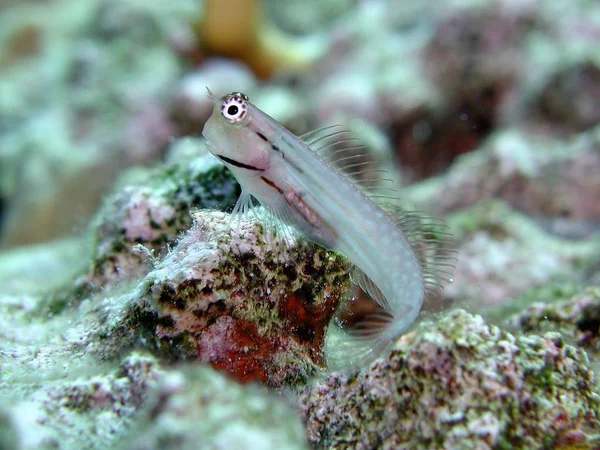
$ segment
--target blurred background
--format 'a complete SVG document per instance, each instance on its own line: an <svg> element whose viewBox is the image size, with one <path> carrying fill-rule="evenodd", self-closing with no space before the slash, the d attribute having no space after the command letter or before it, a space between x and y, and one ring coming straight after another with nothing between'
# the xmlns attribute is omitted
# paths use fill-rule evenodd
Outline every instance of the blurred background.
<svg viewBox="0 0 600 450"><path fill-rule="evenodd" d="M456 281L492 279L486 295L499 299L507 294L489 275L501 273L524 243L534 242L532 226L547 237L574 240L589 239L600 227L600 0L425 0L418 2L398 0L177 0L150 2L139 0L3 0L0 6L0 247L5 250L84 233L90 220L123 172L179 158L185 136L198 136L213 107L206 96L206 86L218 95L239 90L297 135L329 123L340 123L360 137L375 160L403 185L407 204L444 216L495 198L502 201L459 215L451 224L465 246ZM556 277L556 267L569 274L580 259L528 249L522 259L530 285ZM507 233L503 220L514 212L530 217L530 221L512 226L518 238L509 249L497 237ZM584 273L576 279L588 282L597 272L587 253ZM470 256L484 250L490 261L469 266ZM475 232L485 217L485 238ZM527 287L518 283L511 292ZM549 248L536 240L537 248Z"/></svg>

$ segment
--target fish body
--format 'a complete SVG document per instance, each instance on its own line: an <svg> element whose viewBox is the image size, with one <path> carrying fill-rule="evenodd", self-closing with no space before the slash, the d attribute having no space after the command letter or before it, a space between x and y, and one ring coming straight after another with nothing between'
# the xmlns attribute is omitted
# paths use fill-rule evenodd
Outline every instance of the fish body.
<svg viewBox="0 0 600 450"><path fill-rule="evenodd" d="M333 367L355 366L371 359L412 324L419 313L428 289L428 284L438 272L427 269L423 264L437 261L424 259L415 252L415 229L407 230L402 226L418 223L413 215L398 219L383 209L349 178L309 145L251 103L243 93L232 93L219 99L213 98L216 107L203 130L211 152L228 166L242 187L242 194L238 202L249 202L252 196L277 218L296 229L308 239L328 249L343 253L356 267L357 283L376 300L387 314L376 317L367 331L355 332L348 338L346 354L335 363L328 358Z"/></svg>

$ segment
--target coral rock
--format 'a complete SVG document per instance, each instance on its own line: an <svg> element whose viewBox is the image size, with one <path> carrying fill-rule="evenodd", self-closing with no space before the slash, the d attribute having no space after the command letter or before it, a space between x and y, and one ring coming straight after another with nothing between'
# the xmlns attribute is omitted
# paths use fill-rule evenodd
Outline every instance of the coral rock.
<svg viewBox="0 0 600 450"><path fill-rule="evenodd" d="M131 450L173 450L206 448L223 449L300 450L307 448L303 427L296 415L280 401L255 386L241 386L208 368L198 366L168 373L150 395L149 405L121 449Z"/></svg>
<svg viewBox="0 0 600 450"><path fill-rule="evenodd" d="M260 381L272 385L292 384L304 381L323 363L322 348L327 327L349 285L346 263L341 257L301 240L294 240L293 244L282 252L271 231L252 221L242 219L231 228L230 217L225 213L204 210L193 214L196 224L144 281L147 291L146 298L156 308L158 315L156 332L162 346L181 357L197 358L227 372L241 381Z"/></svg>
<svg viewBox="0 0 600 450"><path fill-rule="evenodd" d="M583 425L597 425L600 401L585 351L564 344L557 333L548 333L543 336L514 336L484 322L482 318L458 310L434 324L428 323L398 340L389 356L372 364L368 370L351 379L334 374L315 387L304 390L301 403L306 420L309 439L313 445L333 448L436 449L546 448L567 435L578 434Z"/></svg>
<svg viewBox="0 0 600 450"><path fill-rule="evenodd" d="M509 325L528 333L538 333L550 331L560 332L567 339L571 339L579 345L596 354L600 348L600 287L591 287L568 299L551 304L536 302L518 314L508 320Z"/></svg>
<svg viewBox="0 0 600 450"><path fill-rule="evenodd" d="M484 305L496 305L520 294L523 290L549 283L563 282L574 283L585 283L598 262L598 255L600 251L600 241L594 237L577 241L552 236L541 229L534 220L512 209L503 201L481 202L474 207L453 215L449 221L457 239L460 243L457 249L460 255L453 278L454 282L447 287L446 294L454 299L460 299L471 307Z"/></svg>
<svg viewBox="0 0 600 450"><path fill-rule="evenodd" d="M224 166L211 156L202 156L180 164L174 164L162 170L150 174L140 182L122 187L107 203L99 214L94 233L94 248L93 263L89 274L80 283L89 283L96 289L113 282L147 274L150 267L148 254L157 257L166 253L168 246L176 241L178 234L188 228L191 224L189 213L190 207L213 207L226 208L231 207L239 193L239 186ZM145 249L142 253L136 244L142 245Z"/></svg>
<svg viewBox="0 0 600 450"><path fill-rule="evenodd" d="M529 214L550 219L555 223L569 219L573 221L592 222L600 219L600 205L596 200L600 194L600 178L593 176L600 168L600 126L565 141L551 141L535 135L514 130L499 132L480 149L459 159L441 179L413 187L412 199L421 204L426 204L434 210L445 213L472 205L483 199L496 198L504 199L516 208Z"/></svg>
<svg viewBox="0 0 600 450"><path fill-rule="evenodd" d="M600 123L600 65L586 60L565 68L555 74L544 88L538 100L537 109L555 125L578 131L584 130Z"/></svg>

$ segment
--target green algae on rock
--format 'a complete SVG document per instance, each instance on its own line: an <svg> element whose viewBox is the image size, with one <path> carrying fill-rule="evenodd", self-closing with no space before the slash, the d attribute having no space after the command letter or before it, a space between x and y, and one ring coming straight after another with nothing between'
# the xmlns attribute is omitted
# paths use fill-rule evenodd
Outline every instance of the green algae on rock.
<svg viewBox="0 0 600 450"><path fill-rule="evenodd" d="M457 310L435 323L427 323L399 339L389 356L372 364L368 370L348 379L335 373L316 386L304 390L301 401L310 443L319 447L355 449L363 448L418 449L547 448L568 435L578 434L585 425L598 426L600 399L585 351L564 344L559 334L514 336L484 322L482 318Z"/></svg>
<svg viewBox="0 0 600 450"><path fill-rule="evenodd" d="M94 246L93 263L86 281L92 284L96 289L110 283L146 274L151 266L148 253L157 258L166 253L169 245L173 245L181 232L186 230L191 224L190 208L216 208L227 209L233 206L239 193L239 186L233 177L220 162L209 156L201 156L192 160L169 165L146 176L144 180L136 184L124 186L109 200L99 215L94 231ZM146 250L141 252L139 245L143 246Z"/></svg>
<svg viewBox="0 0 600 450"><path fill-rule="evenodd" d="M240 193L238 182L221 163L200 151L203 141L189 138L175 141L170 150L185 154L154 170L131 170L118 182L113 195L108 197L103 207L97 214L91 230L91 254L89 263L82 263L78 276L73 282L58 286L45 304L39 304L39 311L57 314L70 305L74 305L105 288L132 281L147 274L156 260L165 254L170 246L175 244L179 235L191 225L190 209L200 207L204 208L231 209Z"/></svg>
<svg viewBox="0 0 600 450"><path fill-rule="evenodd" d="M72 361L81 364L113 363L137 347L145 347L170 362L193 359L209 363L241 381L257 381L276 386L303 383L323 366L323 342L327 328L350 284L347 263L342 257L299 239L288 249L279 248L276 237L256 222L248 219L232 225L228 214L213 210L201 210L193 214L197 223L180 238L179 243L160 261L153 261L153 269L142 279L107 285L101 292L83 294L83 299L48 313L47 296L57 303L55 295L44 295L1 298L8 313L0 318L0 325L29 320L19 331L20 340L11 335L0 349L19 356L13 364L24 372L30 363L28 356L34 351L36 364L49 364L57 370L68 370ZM51 356L61 353L69 363L61 364ZM13 369L10 376L18 380L17 370Z"/></svg>
<svg viewBox="0 0 600 450"><path fill-rule="evenodd" d="M97 450L111 448L157 450L198 448L198 442L202 442L203 448L227 448L306 449L306 439L299 419L290 408L258 387L242 386L208 367L165 367L154 357L133 351L114 369L104 366L80 368L74 374L58 377L50 371L40 370L34 379L23 379L7 388L0 383L0 450L90 449Z"/></svg>
<svg viewBox="0 0 600 450"><path fill-rule="evenodd" d="M600 349L600 287L592 286L571 297L552 303L537 302L507 320L508 325L527 333L539 333L551 331L559 332L563 336L597 356Z"/></svg>
<svg viewBox="0 0 600 450"><path fill-rule="evenodd" d="M531 218L513 209L505 202L499 200L483 201L472 207L451 215L447 222L460 243L458 250L460 255L454 277L454 281L446 290L446 294L453 299L460 299L463 303L478 307L497 305L504 302L508 298L513 298L526 289L551 283L563 282L573 284L585 283L590 267L597 263L600 250L600 241L596 236L576 241L558 237L546 232Z"/></svg>
<svg viewBox="0 0 600 450"><path fill-rule="evenodd" d="M167 373L149 395L149 400L140 418L120 448L130 450L174 450L206 448L223 449L299 450L308 449L303 427L297 415L279 399L256 386L242 386L207 367L195 366Z"/></svg>
<svg viewBox="0 0 600 450"><path fill-rule="evenodd" d="M230 216L222 212L201 210L193 214L196 223L191 229L143 281L141 287L146 309L156 311L156 333L160 347L169 354L182 358L196 358L224 371L241 381L258 381L277 386L305 382L323 363L323 344L328 325L350 284L347 264L342 257L298 238L288 249L280 248L275 236L254 220L242 219L232 225Z"/></svg>

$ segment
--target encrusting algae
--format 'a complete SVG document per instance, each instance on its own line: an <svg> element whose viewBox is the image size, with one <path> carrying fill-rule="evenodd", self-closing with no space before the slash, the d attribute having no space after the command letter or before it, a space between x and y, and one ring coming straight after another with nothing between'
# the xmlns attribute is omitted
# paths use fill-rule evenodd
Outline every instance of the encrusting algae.
<svg viewBox="0 0 600 450"><path fill-rule="evenodd" d="M596 392L596 382L585 351L565 344L559 333L516 336L484 322L481 318L458 309L435 323L423 323L395 343L390 354L371 365L368 370L351 377L333 374L315 386L305 388L300 401L305 419L310 443L317 448L362 449L366 448L423 449L513 449L568 448L569 444L578 443L584 448L594 448L583 430L597 428L600 398Z"/></svg>
<svg viewBox="0 0 600 450"><path fill-rule="evenodd" d="M202 210L194 214L195 224L172 251L158 264L141 285L148 308L155 316L155 331L158 343L168 354L187 359L196 359L210 364L242 382L256 381L274 386L304 383L323 366L323 345L328 325L349 286L348 266L343 258L300 239L295 240L285 252L274 251L268 243L280 238L253 220L242 220L231 229L230 216L223 212Z"/></svg>

